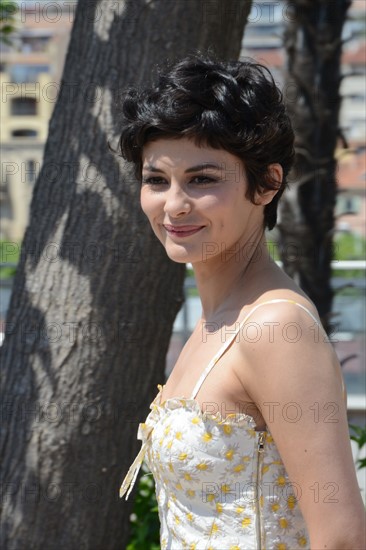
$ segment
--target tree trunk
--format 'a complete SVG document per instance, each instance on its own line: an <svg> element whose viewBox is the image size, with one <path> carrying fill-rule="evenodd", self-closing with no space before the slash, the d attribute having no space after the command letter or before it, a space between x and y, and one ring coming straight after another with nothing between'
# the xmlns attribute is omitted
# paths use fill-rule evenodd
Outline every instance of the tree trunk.
<svg viewBox="0 0 366 550"><path fill-rule="evenodd" d="M144 419L158 382L163 380L165 358L175 317L183 301L184 266L171 262L153 234L139 206L139 188L130 168L108 150L107 141L115 144L120 130L118 98L128 84L148 84L155 63L179 58L196 49L205 51L210 47L222 58L238 58L243 32L251 1L239 0L201 2L197 0L134 0L130 2L103 0L79 0L58 100L51 120L43 167L34 189L29 226L26 231L7 320L6 336L2 350L3 377L2 390L3 415L1 449L3 495L1 547L16 550L124 549L128 538L128 525L132 502L118 499L119 486L140 445L136 440L137 423Z"/></svg>
<svg viewBox="0 0 366 550"><path fill-rule="evenodd" d="M281 210L280 237L280 251L285 270L294 277L318 308L325 329L329 332L332 327L330 318L333 296L331 285L331 263L333 251L334 211L337 190L335 150L339 135L338 120L341 101L339 91L341 78L342 29L351 0L295 0L286 7L287 26L285 32L285 44L287 56L285 91L288 109L294 125L296 137L296 157L294 169L290 178L290 189L283 197Z"/></svg>

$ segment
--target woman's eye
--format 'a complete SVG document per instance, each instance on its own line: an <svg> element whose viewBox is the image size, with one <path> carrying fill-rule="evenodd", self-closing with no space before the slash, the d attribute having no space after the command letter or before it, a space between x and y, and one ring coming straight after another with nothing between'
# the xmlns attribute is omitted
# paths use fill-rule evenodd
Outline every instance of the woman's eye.
<svg viewBox="0 0 366 550"><path fill-rule="evenodd" d="M166 182L164 178L156 176L154 177L150 177L142 178L142 183L153 185L160 185L165 183Z"/></svg>
<svg viewBox="0 0 366 550"><path fill-rule="evenodd" d="M200 176L195 176L191 181L190 179L191 183L202 184L200 185L205 184L213 183L218 180L210 176L204 175Z"/></svg>
<svg viewBox="0 0 366 550"><path fill-rule="evenodd" d="M195 176L190 179L188 183L194 184L201 185L213 183L217 181L214 177L205 175L198 175L200 176ZM160 176L152 176L148 177L142 177L142 184L147 184L153 186L157 186L167 184L167 180Z"/></svg>

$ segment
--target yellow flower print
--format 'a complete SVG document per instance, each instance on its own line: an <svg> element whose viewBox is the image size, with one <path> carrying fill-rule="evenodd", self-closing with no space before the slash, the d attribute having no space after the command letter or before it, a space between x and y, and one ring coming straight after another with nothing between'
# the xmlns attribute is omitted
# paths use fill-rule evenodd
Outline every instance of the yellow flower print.
<svg viewBox="0 0 366 550"><path fill-rule="evenodd" d="M278 543L277 542L275 549L278 550L289 550L287 544L286 544L282 542Z"/></svg>
<svg viewBox="0 0 366 550"><path fill-rule="evenodd" d="M287 507L289 510L293 510L295 508L297 501L295 495L289 495L287 498Z"/></svg>
<svg viewBox="0 0 366 550"><path fill-rule="evenodd" d="M190 469L189 471L186 470L182 471L180 478L186 481L198 483L200 482L200 480L199 476L195 476L194 473L194 471Z"/></svg>
<svg viewBox="0 0 366 550"><path fill-rule="evenodd" d="M195 468L200 471L212 471L212 465L206 461L203 461L195 465Z"/></svg>
<svg viewBox="0 0 366 550"><path fill-rule="evenodd" d="M283 475L279 475L275 480L275 481L278 486L284 487L286 484L286 479Z"/></svg>
<svg viewBox="0 0 366 550"><path fill-rule="evenodd" d="M228 449L225 454L225 458L228 460L232 460L234 456L235 450L231 448L232 449Z"/></svg>
<svg viewBox="0 0 366 550"><path fill-rule="evenodd" d="M221 426L224 434L227 435L231 435L233 431L233 427L231 425L227 424L224 424Z"/></svg>
<svg viewBox="0 0 366 550"><path fill-rule="evenodd" d="M169 426L168 424L164 430L164 434L166 437L169 433L171 428L170 424Z"/></svg>
<svg viewBox="0 0 366 550"><path fill-rule="evenodd" d="M245 465L243 464L239 464L237 465L232 468L232 472L235 473L240 473L245 469Z"/></svg>
<svg viewBox="0 0 366 550"><path fill-rule="evenodd" d="M226 484L222 484L221 487L221 489L222 493L227 494L231 492L231 488L230 485Z"/></svg>
<svg viewBox="0 0 366 550"><path fill-rule="evenodd" d="M252 521L250 517L245 517L241 522L242 527L245 528L249 527L251 525Z"/></svg>
<svg viewBox="0 0 366 550"><path fill-rule="evenodd" d="M239 514L243 513L245 511L245 507L241 506L237 506L235 510L236 513Z"/></svg>
<svg viewBox="0 0 366 550"><path fill-rule="evenodd" d="M200 417L196 416L195 417L191 419L191 422L196 425L200 423L201 421Z"/></svg>
<svg viewBox="0 0 366 550"><path fill-rule="evenodd" d="M282 517L278 520L279 526L282 529L287 529L288 527L288 520L284 517Z"/></svg>
<svg viewBox="0 0 366 550"><path fill-rule="evenodd" d="M308 542L308 541L305 530L302 530L297 533L296 534L296 539L298 544L300 548L303 548L307 546Z"/></svg>
<svg viewBox="0 0 366 550"><path fill-rule="evenodd" d="M189 488L186 492L187 497L190 498L194 498L196 494L196 492L194 490L190 489Z"/></svg>
<svg viewBox="0 0 366 550"><path fill-rule="evenodd" d="M182 440L182 432L178 431L175 434L175 438L180 441Z"/></svg>
<svg viewBox="0 0 366 550"><path fill-rule="evenodd" d="M283 517L279 519L278 522L279 527L285 531L289 531L293 527L291 519L288 519L284 517Z"/></svg>
<svg viewBox="0 0 366 550"><path fill-rule="evenodd" d="M213 436L212 437L212 433L207 431L207 433L206 431L202 437L203 441L207 443L207 442L211 441Z"/></svg>
<svg viewBox="0 0 366 550"><path fill-rule="evenodd" d="M189 453L183 453L183 452L179 454L178 459L182 461L183 461L187 460L188 454Z"/></svg>
<svg viewBox="0 0 366 550"><path fill-rule="evenodd" d="M237 452L238 448L238 446L236 443L235 445L229 446L226 451L225 450L224 456L226 460L233 460L234 456Z"/></svg>
<svg viewBox="0 0 366 550"><path fill-rule="evenodd" d="M192 522L194 518L193 514L190 512L186 514L186 517L189 522Z"/></svg>
<svg viewBox="0 0 366 550"><path fill-rule="evenodd" d="M211 536L217 534L219 531L219 527L216 522L215 520L214 520L208 534Z"/></svg>
<svg viewBox="0 0 366 550"><path fill-rule="evenodd" d="M280 508L280 506L278 502L276 502L272 504L271 507L271 508L273 512L277 512Z"/></svg>
<svg viewBox="0 0 366 550"><path fill-rule="evenodd" d="M253 428L249 428L245 431L247 431L248 435L252 438L256 437L257 433L255 429Z"/></svg>
<svg viewBox="0 0 366 550"><path fill-rule="evenodd" d="M223 509L223 507L221 503L216 503L216 510L219 514L222 513Z"/></svg>

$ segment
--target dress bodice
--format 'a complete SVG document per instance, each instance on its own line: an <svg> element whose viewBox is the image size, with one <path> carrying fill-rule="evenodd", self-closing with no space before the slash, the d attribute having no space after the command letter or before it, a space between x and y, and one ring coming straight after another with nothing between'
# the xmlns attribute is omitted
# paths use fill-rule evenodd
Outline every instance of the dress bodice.
<svg viewBox="0 0 366 550"><path fill-rule="evenodd" d="M279 454L269 431L256 432L254 419L245 413L237 413L222 419L220 414L206 414L201 412L199 404L194 399L174 398L160 404L161 386L160 390L150 407L151 411L145 422L139 426L138 436L146 450L145 461L154 477L161 525L160 538L162 550L249 550L268 549L289 550L310 548L306 528L297 501L298 491L293 489Z"/></svg>
<svg viewBox="0 0 366 550"><path fill-rule="evenodd" d="M129 495L143 459L154 476L161 528L160 539L162 550L289 550L310 548L308 533L298 503L301 496L301 488L291 483L274 441L269 430L257 431L254 417L242 412L222 416L220 411L213 413L203 413L198 402L194 398L207 375L230 344L226 343L202 374L190 398L178 397L171 398L161 403L162 387L158 386L159 392L150 406L151 411L145 422L139 425L138 437L142 442L141 450L129 470L121 487L120 496Z"/></svg>

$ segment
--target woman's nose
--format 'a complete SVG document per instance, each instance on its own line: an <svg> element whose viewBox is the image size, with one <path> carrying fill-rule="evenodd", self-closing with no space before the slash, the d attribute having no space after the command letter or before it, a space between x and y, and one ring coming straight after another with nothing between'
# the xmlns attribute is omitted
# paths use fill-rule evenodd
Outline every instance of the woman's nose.
<svg viewBox="0 0 366 550"><path fill-rule="evenodd" d="M166 192L164 209L165 213L172 217L177 217L188 213L191 209L190 199L180 185L171 183L169 187Z"/></svg>

